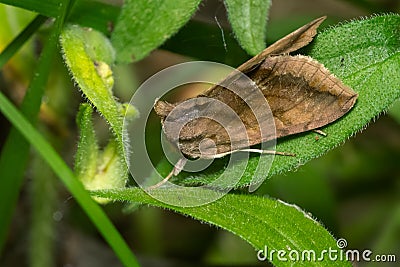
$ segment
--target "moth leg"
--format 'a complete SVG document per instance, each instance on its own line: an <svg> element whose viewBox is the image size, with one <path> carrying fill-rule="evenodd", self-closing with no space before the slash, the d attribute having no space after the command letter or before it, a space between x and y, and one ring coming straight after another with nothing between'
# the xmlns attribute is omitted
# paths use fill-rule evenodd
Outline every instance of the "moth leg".
<svg viewBox="0 0 400 267"><path fill-rule="evenodd" d="M237 150L239 151L248 152L264 154L278 155L287 156L291 156L295 157L296 155L293 153L287 152L283 152L270 150L252 149L240 149L242 150Z"/></svg>
<svg viewBox="0 0 400 267"><path fill-rule="evenodd" d="M187 161L187 159L186 158L182 158L180 159L179 159L169 174L162 180L156 184L151 186L146 189L150 190L155 189L161 186L167 182L172 176L176 176L181 172Z"/></svg>
<svg viewBox="0 0 400 267"><path fill-rule="evenodd" d="M289 156L296 156L296 155L292 153L275 151L271 150L267 150L255 149L247 148L249 149L240 149L228 152L217 154L212 157L215 158L220 158L233 153L238 152L246 152L264 154L276 155Z"/></svg>
<svg viewBox="0 0 400 267"><path fill-rule="evenodd" d="M325 137L327 136L327 134L321 130L317 129L312 130L316 133L321 135Z"/></svg>

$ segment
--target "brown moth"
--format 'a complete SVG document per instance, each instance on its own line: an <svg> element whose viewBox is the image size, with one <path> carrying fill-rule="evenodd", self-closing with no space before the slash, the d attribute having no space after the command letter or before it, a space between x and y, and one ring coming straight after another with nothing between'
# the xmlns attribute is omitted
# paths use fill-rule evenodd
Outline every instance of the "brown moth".
<svg viewBox="0 0 400 267"><path fill-rule="evenodd" d="M248 140L237 140L231 143L227 132L217 122L207 118L198 118L186 124L180 131L178 140L174 139L175 134L165 128L165 119L179 103L172 104L164 101L156 101L154 109L163 124L163 131L168 139L176 143L183 154L190 158L217 158L239 150L277 138L320 128L336 120L348 112L353 106L358 96L353 90L345 85L320 63L310 57L300 55L292 56L288 54L305 46L312 41L320 24L324 21L326 17L321 17L305 25L279 40L248 61L241 65L237 69L248 76L258 87L269 104L276 129L276 134L265 135L261 137L258 122L252 111L241 98L231 91L220 85L215 85L204 93L194 98L195 101L187 105L180 114L168 118L172 123L179 120L189 112L203 109L209 106L203 104L204 97L218 100L230 107L239 117L245 126ZM212 140L215 149L207 150L207 146L200 151L200 142L206 139ZM230 83L235 83L239 87L241 82L235 79L235 73L224 79ZM247 91L245 86L239 90Z"/></svg>

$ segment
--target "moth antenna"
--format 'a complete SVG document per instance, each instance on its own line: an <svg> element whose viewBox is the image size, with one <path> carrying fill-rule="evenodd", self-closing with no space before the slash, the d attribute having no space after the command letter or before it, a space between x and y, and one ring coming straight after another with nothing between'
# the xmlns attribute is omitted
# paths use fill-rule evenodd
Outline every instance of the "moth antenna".
<svg viewBox="0 0 400 267"><path fill-rule="evenodd" d="M253 149L240 149L242 150L237 150L239 151L255 153L265 154L278 155L287 156L291 156L295 157L296 155L296 154L288 152L283 152L271 150Z"/></svg>
<svg viewBox="0 0 400 267"><path fill-rule="evenodd" d="M172 111L175 106L174 104L169 103L165 101L162 101L158 99L157 98L154 104L154 110L158 116L162 118L163 119L168 116L168 114Z"/></svg>
<svg viewBox="0 0 400 267"><path fill-rule="evenodd" d="M220 158L233 153L240 152L246 152L264 154L276 155L287 156L291 156L295 157L296 155L296 154L288 152L283 152L271 150L254 149L248 148L250 149L241 149L227 152L214 155L212 158Z"/></svg>
<svg viewBox="0 0 400 267"><path fill-rule="evenodd" d="M227 45L225 39L224 31L218 20L217 16L215 14L214 18L217 24L217 25L221 31L222 40L223 42L224 49L227 53Z"/></svg>
<svg viewBox="0 0 400 267"><path fill-rule="evenodd" d="M288 152L283 152L275 151L275 155L279 155L286 156L296 157L296 154Z"/></svg>

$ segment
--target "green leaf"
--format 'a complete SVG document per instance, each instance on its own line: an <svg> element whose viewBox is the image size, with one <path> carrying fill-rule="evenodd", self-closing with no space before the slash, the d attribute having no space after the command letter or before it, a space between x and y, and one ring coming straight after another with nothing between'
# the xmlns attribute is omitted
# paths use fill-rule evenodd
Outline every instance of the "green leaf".
<svg viewBox="0 0 400 267"><path fill-rule="evenodd" d="M115 6L111 4L106 3L102 1L91 1L77 1L77 3L72 10L71 14L68 18L68 22L81 25L81 26L90 27L102 32L108 36L110 35L113 29L112 24L113 26L121 10L120 6Z"/></svg>
<svg viewBox="0 0 400 267"><path fill-rule="evenodd" d="M96 134L95 133L92 120L92 113L93 111L90 105L86 103L87 104L81 104L77 117L77 121L80 131L80 137L75 158L75 172L77 177L83 184L87 190L95 190L119 188L125 187L128 172L123 155L119 149L118 143L113 139L111 139L103 151L99 151ZM102 204L109 203L106 199L95 198L96 201Z"/></svg>
<svg viewBox="0 0 400 267"><path fill-rule="evenodd" d="M139 264L129 248L111 222L103 211L92 199L79 181L64 161L44 138L10 102L0 91L0 110L4 115L22 135L37 151L64 184L102 235L109 244L123 264L125 266L139 266ZM6 198L1 203L6 204L8 199ZM4 187L3 191L10 190L10 188ZM6 194L1 194L2 198L6 197ZM5 219L2 212L1 220ZM8 230L5 226L4 230ZM5 180L0 178L0 181Z"/></svg>
<svg viewBox="0 0 400 267"><path fill-rule="evenodd" d="M98 152L99 148L97 142L97 138L94 129L92 121L92 116L93 110L89 104L81 104L76 119L80 132L80 137L77 150L75 157L75 164L74 166L76 175L82 182L85 186L85 179L93 179L97 171L97 164Z"/></svg>
<svg viewBox="0 0 400 267"><path fill-rule="evenodd" d="M114 200L147 204L158 207L170 209L183 214L191 216L197 219L217 226L227 230L242 238L248 242L257 250L263 250L267 245L269 251L282 249L289 253L289 249L301 252L305 250L315 250L317 257L322 250L331 248L337 250L336 241L322 225L316 221L308 214L300 210L297 206L284 203L280 201L260 197L253 195L239 195L229 194L218 200L209 204L197 207L187 208L167 205L156 200L140 189L134 188L121 190L109 190L90 192L93 196L110 198ZM346 263L342 261L329 261L328 257L325 257L325 261L312 261L296 262L296 266L351 266L350 263ZM179 189L158 189L151 192L163 197L163 199L171 198L182 193ZM277 266L292 266L294 261L279 261L275 256L271 261ZM185 197L190 198L196 197L188 193ZM207 188L203 191L207 195Z"/></svg>
<svg viewBox="0 0 400 267"><path fill-rule="evenodd" d="M265 47L266 31L266 27L269 9L271 2L270 0L224 0L227 8L230 23L238 41L243 48L251 55L255 55L262 51Z"/></svg>
<svg viewBox="0 0 400 267"><path fill-rule="evenodd" d="M65 61L73 75L73 77L87 97L104 116L109 123L115 135L115 140L111 139L106 147L103 151L99 151L95 133L92 123L92 109L89 104L83 104L77 117L77 122L80 129L80 141L78 147L76 158L75 169L77 175L84 185L86 189L91 190L118 188L124 187L127 180L127 166L124 158L122 136L122 122L124 114L127 119L133 120L137 115L137 110L129 104L120 104L114 98L112 90L114 82L113 75L110 65L113 64L115 57L114 51L108 39L99 32L91 29L84 29L78 26L68 26L63 32L61 38ZM106 203L108 200L100 199L95 199L101 203Z"/></svg>
<svg viewBox="0 0 400 267"><path fill-rule="evenodd" d="M99 112L104 116L111 126L119 144L122 146L122 117L120 111L120 104L115 100L112 92L113 80L111 65L114 61L115 54L111 44L107 38L99 32L91 29L85 29L78 26L70 25L66 27L61 35L61 42L64 59L74 79L84 94L96 107Z"/></svg>
<svg viewBox="0 0 400 267"><path fill-rule="evenodd" d="M124 157L121 157L120 153L118 153L118 145L115 140L110 140L109 142L102 152L99 159L98 167L98 171L93 179L95 183L91 186L92 191L95 187L97 189L104 188L108 189L113 188L124 188L127 180L127 170Z"/></svg>
<svg viewBox="0 0 400 267"><path fill-rule="evenodd" d="M115 140L111 139L108 144L102 152L97 159L96 171L95 175L91 177L87 176L79 177L87 190L94 190L109 189L124 188L126 184L128 176L127 177L128 173L125 161L123 155L119 151L119 146ZM107 204L110 200L102 198L95 198L96 201L101 204Z"/></svg>
<svg viewBox="0 0 400 267"><path fill-rule="evenodd" d="M0 157L0 193L0 221L0 251L2 250L7 233L8 228L12 218L13 210L16 204L20 187L23 181L23 175L29 156L29 144L15 128L12 128L2 150ZM44 47L38 62L37 69L24 98L20 108L22 113L26 116L27 120L32 123L36 122L46 83L51 69L52 61L56 51L57 39L61 31L70 1L65 1L57 9L57 18L53 29ZM15 46L20 41L12 41ZM22 35L30 32L29 28ZM36 26L31 24L28 27Z"/></svg>
<svg viewBox="0 0 400 267"><path fill-rule="evenodd" d="M117 21L111 39L114 46L117 52L117 62L126 63L139 60L143 58L160 45L186 23L194 12L201 0L182 0L178 3L174 1L170 1L156 0L152 1L142 0L126 0L121 12L120 16Z"/></svg>
<svg viewBox="0 0 400 267"><path fill-rule="evenodd" d="M394 101L400 97L400 15L382 15L363 20L354 21L334 27L328 29L317 36L308 54L323 64L332 72L358 93L359 97L354 107L345 116L321 129L328 135L324 137L312 132L308 132L280 139L277 142L276 151L295 153L297 157L276 156L269 172L264 174L266 178L295 169L313 159L319 157L343 143L349 138L366 127L370 122L389 107ZM180 182L186 184L208 184L220 175L224 168L210 173L195 173ZM256 154L250 158L246 171L237 186L244 186L250 184L259 158ZM165 162L160 164L160 168L165 168ZM189 174L182 174L182 178Z"/></svg>

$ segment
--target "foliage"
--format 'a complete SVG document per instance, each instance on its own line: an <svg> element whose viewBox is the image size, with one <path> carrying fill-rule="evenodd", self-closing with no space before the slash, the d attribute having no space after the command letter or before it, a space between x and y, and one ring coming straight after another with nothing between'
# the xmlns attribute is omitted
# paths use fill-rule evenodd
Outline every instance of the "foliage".
<svg viewBox="0 0 400 267"><path fill-rule="evenodd" d="M163 45L179 52L179 44L181 34L191 35L190 29L206 29L192 22L184 26L199 6L200 0L184 0L178 5L169 1L126 1L122 8L93 1L35 1L31 0L23 1L2 0L1 2L41 14L0 54L1 67L42 24L45 16L55 17L51 32L38 62L38 67L19 111L10 102L4 95L0 93L0 110L15 128L11 132L0 156L0 177L7 177L0 180L0 250L4 243L28 159L29 145L33 147L65 185L121 260L125 266L138 266L136 259L104 213L92 199L79 181L88 189L95 189L89 194L96 199L146 204L177 212L225 229L247 241L256 249L288 249L300 251L313 249L317 252L336 246L336 239L324 226L298 207L272 198L234 192L210 204L190 208L171 206L155 200L138 188L123 188L127 180L127 169L124 160L122 116L129 113L132 118L138 115L133 107L118 102L113 92L115 64L137 61L146 57L151 51ZM400 54L400 16L396 14L387 14L341 24L327 29L318 34L314 42L302 52L318 60L359 94L356 105L347 115L323 129L327 136L316 139L316 133L305 133L278 140L277 150L294 153L297 157L276 157L269 173L264 173L266 177L287 173L335 148L363 129L374 119L389 108L400 96ZM77 119L80 130L80 139L76 156L75 174L39 132L34 127L55 51L59 38L63 57L72 77L90 104L82 104ZM228 15L234 34L242 48L250 55L256 54L265 47L267 15L271 1L254 0L250 1L225 0ZM175 181L183 185L206 184L220 175L223 160L211 167L211 171L192 174L183 174ZM105 118L111 129L110 141L101 150L92 121L92 106ZM249 186L259 157L252 157L237 187ZM330 260L326 257L324 262L296 262L300 266L347 266L351 263ZM233 53L225 58L216 55L220 61L233 62L232 58L244 57L238 46L232 49ZM173 199L179 192L172 190L156 189L155 193ZM182 46L182 54L203 55L198 47L192 51ZM280 261L275 258L271 262L277 266L292 266L293 261ZM158 167L160 173L168 172L170 165L163 160ZM391 111L394 116L398 116L398 102ZM37 203L45 203L45 195ZM83 28L89 26L94 29Z"/></svg>

